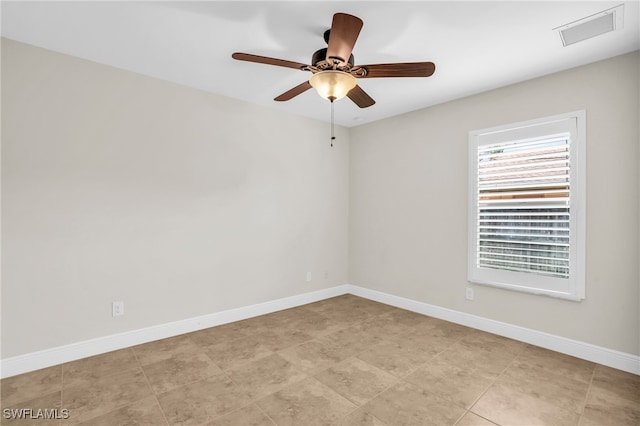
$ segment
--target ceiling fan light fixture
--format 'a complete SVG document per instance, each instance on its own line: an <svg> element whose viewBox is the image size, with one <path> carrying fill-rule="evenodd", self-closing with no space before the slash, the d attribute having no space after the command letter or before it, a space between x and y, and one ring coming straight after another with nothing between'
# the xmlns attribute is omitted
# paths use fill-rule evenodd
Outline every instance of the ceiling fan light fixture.
<svg viewBox="0 0 640 426"><path fill-rule="evenodd" d="M352 75L343 71L333 70L326 70L314 74L309 81L311 85L317 92L320 96L330 101L338 100L346 96L356 85L356 78Z"/></svg>

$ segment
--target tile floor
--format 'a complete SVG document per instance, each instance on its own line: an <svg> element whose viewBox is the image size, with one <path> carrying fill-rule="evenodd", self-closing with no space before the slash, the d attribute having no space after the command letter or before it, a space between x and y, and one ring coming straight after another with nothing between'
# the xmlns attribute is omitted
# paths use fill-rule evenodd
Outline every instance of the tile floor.
<svg viewBox="0 0 640 426"><path fill-rule="evenodd" d="M300 307L88 358L5 379L1 383L2 424L29 424L26 420L5 420L6 409L32 408L37 418L37 409L57 409L60 416L68 409L68 420L31 420L30 424L147 425L232 425L236 426L391 425L640 425L640 377L629 373L349 295L345 295Z"/></svg>

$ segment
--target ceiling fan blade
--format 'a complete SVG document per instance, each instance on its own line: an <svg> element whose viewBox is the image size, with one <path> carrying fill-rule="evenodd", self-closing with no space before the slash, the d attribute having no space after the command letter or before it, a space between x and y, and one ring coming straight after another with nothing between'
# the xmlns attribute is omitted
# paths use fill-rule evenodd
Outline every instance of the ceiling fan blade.
<svg viewBox="0 0 640 426"><path fill-rule="evenodd" d="M375 104L375 100L374 100L357 84L353 89L348 92L347 96L357 105L361 108L366 108L371 106Z"/></svg>
<svg viewBox="0 0 640 426"><path fill-rule="evenodd" d="M274 99L276 101L287 101L300 94L306 91L312 87L308 80L302 83L283 93Z"/></svg>
<svg viewBox="0 0 640 426"><path fill-rule="evenodd" d="M348 61L361 29L363 25L363 21L359 18L345 13L336 13L333 17L332 25L330 31L326 59L337 58L344 62Z"/></svg>
<svg viewBox="0 0 640 426"><path fill-rule="evenodd" d="M232 54L232 58L238 60L259 63L278 66L292 68L300 70L304 70L308 65L292 61L285 60L262 56L244 53L236 52Z"/></svg>
<svg viewBox="0 0 640 426"><path fill-rule="evenodd" d="M412 63L399 63L381 64L359 65L359 67L366 69L367 73L362 78L396 77L430 77L435 71L435 64L431 62L414 62Z"/></svg>

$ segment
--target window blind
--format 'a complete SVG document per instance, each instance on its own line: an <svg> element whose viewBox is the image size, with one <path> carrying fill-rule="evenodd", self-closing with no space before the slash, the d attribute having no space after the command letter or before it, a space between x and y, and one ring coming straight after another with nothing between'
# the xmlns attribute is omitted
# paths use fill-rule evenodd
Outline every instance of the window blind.
<svg viewBox="0 0 640 426"><path fill-rule="evenodd" d="M570 240L570 133L565 133L541 138L479 145L477 151L477 267L522 272L558 278L569 278Z"/></svg>

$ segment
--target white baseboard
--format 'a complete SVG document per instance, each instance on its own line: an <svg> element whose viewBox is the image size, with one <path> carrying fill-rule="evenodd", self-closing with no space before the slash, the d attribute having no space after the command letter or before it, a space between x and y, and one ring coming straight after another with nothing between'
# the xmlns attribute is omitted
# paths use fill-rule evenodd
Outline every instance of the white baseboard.
<svg viewBox="0 0 640 426"><path fill-rule="evenodd" d="M635 374L640 375L640 356L634 355L555 335L493 320L397 296L353 285L348 285L348 293L365 298L444 320L517 340L590 361Z"/></svg>
<svg viewBox="0 0 640 426"><path fill-rule="evenodd" d="M79 359L178 335L286 309L348 293L365 298L484 331L507 337L640 375L640 357L630 354L582 342L453 310L349 284L330 288L192 318L84 341L0 360L0 379Z"/></svg>
<svg viewBox="0 0 640 426"><path fill-rule="evenodd" d="M348 285L341 285L335 287L283 298L248 306L223 311L169 323L102 337L8 358L0 360L0 379L79 359L178 335L270 313L314 302L347 293Z"/></svg>

